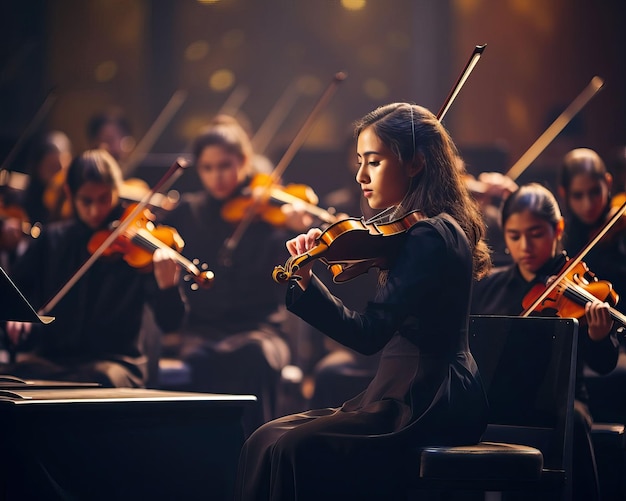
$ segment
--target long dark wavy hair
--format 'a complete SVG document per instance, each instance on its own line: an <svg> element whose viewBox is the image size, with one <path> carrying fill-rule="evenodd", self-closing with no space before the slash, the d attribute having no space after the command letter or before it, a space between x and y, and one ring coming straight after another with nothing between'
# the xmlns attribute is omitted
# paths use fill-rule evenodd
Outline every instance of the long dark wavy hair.
<svg viewBox="0 0 626 501"><path fill-rule="evenodd" d="M413 178L408 191L401 203L392 212L392 218L398 218L413 210L418 210L429 218L442 213L447 213L455 219L468 237L473 256L473 268L475 278L480 278L486 274L491 267L490 251L483 239L485 232L485 226L478 206L468 191L457 166L458 151L450 136L437 117L424 107L408 103L392 103L375 109L353 124L356 138L365 128L372 127L376 135L397 157L404 164L415 162L421 158L423 165L421 172Z"/></svg>

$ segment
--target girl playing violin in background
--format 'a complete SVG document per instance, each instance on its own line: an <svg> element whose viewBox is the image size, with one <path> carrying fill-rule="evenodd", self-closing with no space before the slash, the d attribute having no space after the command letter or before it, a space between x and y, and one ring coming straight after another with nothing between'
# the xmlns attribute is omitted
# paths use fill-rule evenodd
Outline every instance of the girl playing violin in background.
<svg viewBox="0 0 626 501"><path fill-rule="evenodd" d="M620 205L624 202L624 196L612 199L613 185L613 177L608 173L602 158L593 150L586 148L578 148L566 153L562 163L559 184L559 195L565 204L567 221L563 244L570 254L574 255L589 242L619 207L613 200ZM611 282L615 290L622 294L626 294L626 217L622 217L586 256L585 261L597 275ZM626 312L626 300L616 305L619 311ZM618 192L624 188L616 185Z"/></svg>
<svg viewBox="0 0 626 501"><path fill-rule="evenodd" d="M557 274L564 264L566 258L559 250L564 229L564 221L555 197L548 189L535 182L521 187L507 198L502 207L501 222L506 244L514 264L493 270L491 274L476 283L473 290L471 313L491 315L520 315L524 309L522 305L524 298L533 285L545 282L546 278ZM583 376L583 369L586 365L601 374L607 374L615 368L618 355L618 345L615 335L616 328L609 314L609 304L595 299L584 306L584 315L579 330L578 361L577 367L574 435L574 490L577 499L591 500L600 498L594 455L589 435L592 418L587 406L588 396ZM544 310L543 314L555 314Z"/></svg>
<svg viewBox="0 0 626 501"><path fill-rule="evenodd" d="M17 348L31 350L17 355L17 363L0 366L0 372L27 379L44 379L100 383L105 386L138 387L145 385L147 361L140 347L139 336L144 304L149 304L161 329L168 331L178 328L184 315L184 305L178 289L179 267L165 249L158 249L153 256L153 271L148 272L132 267L120 256L100 257L49 312L56 320L38 330L29 323L8 322L6 329L10 343ZM118 188L121 181L121 173L115 160L105 150L88 150L74 158L67 171L65 190L75 215L72 219L47 225L14 265L10 276L32 305L41 305L54 296L89 258L88 245L94 234L120 218L123 209L118 200Z"/></svg>
<svg viewBox="0 0 626 501"><path fill-rule="evenodd" d="M417 445L477 443L486 427L487 405L478 370L469 349L467 335L470 290L473 276L481 277L490 265L488 251L481 239L484 229L479 210L469 195L455 163L456 148L443 126L431 112L415 104L395 103L375 109L356 124L358 170L356 178L370 207L378 210L387 209L379 222L399 219L418 208L424 217L406 232L405 239L386 271L382 271L376 296L361 313L345 307L311 271L312 260L298 271L301 279L290 283L286 298L288 309L338 342L368 355L383 350L375 377L365 391L337 408L328 408L287 416L263 425L244 444L240 459L236 499L248 500L369 499L400 499L394 489L402 490L403 452ZM291 255L299 255L316 247L321 231L315 228L286 242Z"/></svg>
<svg viewBox="0 0 626 501"><path fill-rule="evenodd" d="M271 270L280 256L285 256L284 241L291 234L285 227L277 227L255 217L227 261L221 259L225 241L232 236L239 223L224 220L223 209L231 200L241 197L253 175L252 163L253 152L249 137L239 123L230 116L218 116L196 137L193 148L193 161L202 185L200 191L185 194L176 208L164 218L164 223L176 227L185 241L187 250L206 261L216 275L211 289L194 291L186 295L190 313L181 332L164 337L163 355L181 357L191 368L192 383L188 389L196 391L257 395L258 406L244 417L245 432L249 433L265 421L274 417L281 370L290 361L290 348L280 329L286 313L279 311L279 289L271 279Z"/></svg>

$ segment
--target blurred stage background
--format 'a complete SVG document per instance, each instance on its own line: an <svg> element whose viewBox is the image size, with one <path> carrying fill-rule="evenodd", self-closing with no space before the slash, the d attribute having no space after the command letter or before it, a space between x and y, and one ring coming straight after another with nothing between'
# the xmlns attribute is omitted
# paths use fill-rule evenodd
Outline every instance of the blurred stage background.
<svg viewBox="0 0 626 501"><path fill-rule="evenodd" d="M188 151L191 138L218 110L234 113L248 126L263 153L276 163L337 71L349 74L317 121L304 146L285 173L285 181L306 182L322 195L351 182L346 151L351 147L351 123L378 105L394 101L412 101L437 112L476 44L487 43L487 50L444 120L472 171L507 170L597 74L605 80L605 87L519 180L549 179L563 153L572 147L590 146L607 158L617 146L626 144L626 19L622 1L556 0L295 0L4 0L0 22L0 154L3 159L26 130L49 93L57 96L41 127L68 133L75 153L86 147L86 123L93 114L110 106L120 106L131 120L133 136L140 141L173 95L187 97L163 130L136 172L147 178L159 176L175 154ZM7 167L21 170L24 154ZM194 188L193 176L181 184L184 190ZM272 126L267 116L279 117Z"/></svg>

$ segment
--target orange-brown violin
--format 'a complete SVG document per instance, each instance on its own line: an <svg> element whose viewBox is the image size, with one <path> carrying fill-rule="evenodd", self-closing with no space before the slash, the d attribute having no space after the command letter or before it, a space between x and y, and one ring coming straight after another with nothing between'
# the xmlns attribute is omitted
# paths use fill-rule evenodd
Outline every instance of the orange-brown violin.
<svg viewBox="0 0 626 501"><path fill-rule="evenodd" d="M197 265L180 254L184 246L184 241L175 229L169 226L153 224L154 217L149 210L145 209L135 216L131 222L102 253L103 256L120 255L131 266L139 269L150 270L154 251L159 248L168 248L174 256L176 262L188 272L196 285L194 289L199 287L208 288L212 283L214 277L213 272L199 269ZM92 254L104 244L119 223L119 221L109 230L102 230L94 233L88 244L88 250ZM125 211L120 220L124 221L135 210L135 205L131 205Z"/></svg>
<svg viewBox="0 0 626 501"><path fill-rule="evenodd" d="M565 318L576 318L584 321L585 313L585 306L588 302L596 300L607 302L610 306L609 312L612 318L623 325L626 325L626 316L613 308L619 301L619 295L613 288L610 282L598 279L589 269L585 263L581 261L562 275L558 282L547 295L532 309L535 311L554 310L557 316ZM523 310L528 310L533 304L546 290L546 284L536 284L525 296L522 303Z"/></svg>

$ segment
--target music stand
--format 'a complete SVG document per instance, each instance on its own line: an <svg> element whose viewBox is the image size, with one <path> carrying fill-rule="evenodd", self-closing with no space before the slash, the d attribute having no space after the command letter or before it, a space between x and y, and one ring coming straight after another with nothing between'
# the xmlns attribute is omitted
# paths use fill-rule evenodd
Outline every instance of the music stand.
<svg viewBox="0 0 626 501"><path fill-rule="evenodd" d="M19 290L6 273L4 269L0 266L0 291L2 295L2 301L0 301L0 321L10 321L8 320L34 323L49 324L56 318L52 316L39 315Z"/></svg>

